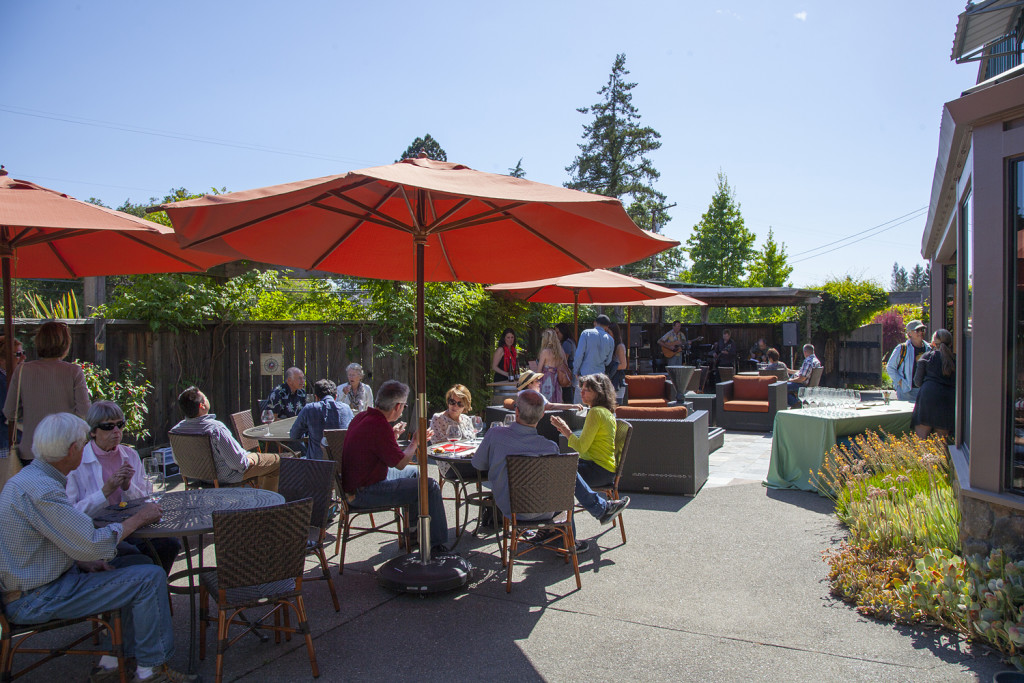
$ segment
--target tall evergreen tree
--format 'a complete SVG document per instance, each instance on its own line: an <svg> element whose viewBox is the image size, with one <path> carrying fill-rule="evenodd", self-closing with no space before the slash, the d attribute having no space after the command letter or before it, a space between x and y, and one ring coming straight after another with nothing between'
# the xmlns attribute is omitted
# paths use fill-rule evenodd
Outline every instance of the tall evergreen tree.
<svg viewBox="0 0 1024 683"><path fill-rule="evenodd" d="M910 287L908 275L906 269L902 267L897 263L894 263L891 279L891 291L898 292L908 291Z"/></svg>
<svg viewBox="0 0 1024 683"><path fill-rule="evenodd" d="M789 278L794 268L788 264L788 257L784 243L780 244L775 242L773 231L770 227L763 249L755 255L749 267L748 285L754 287L785 287L790 286Z"/></svg>
<svg viewBox="0 0 1024 683"><path fill-rule="evenodd" d="M724 173L718 172L717 189L706 212L702 216L686 243L692 264L691 277L694 282L707 284L739 286L743 284L747 267L755 252L754 247L755 235L746 228L738 203Z"/></svg>
<svg viewBox="0 0 1024 683"><path fill-rule="evenodd" d="M429 133L422 137L417 137L402 154L396 161L397 162L407 158L413 158L417 157L421 151L426 153L427 157L433 160L442 161L447 161L447 156L445 151L435 139Z"/></svg>
<svg viewBox="0 0 1024 683"><path fill-rule="evenodd" d="M514 168L509 168L509 175L516 178L523 178L527 175L522 165L522 159L521 157Z"/></svg>
<svg viewBox="0 0 1024 683"><path fill-rule="evenodd" d="M637 83L627 81L626 55L617 54L607 82L598 92L602 99L589 107L577 108L581 114L593 116L592 122L584 125L583 141L578 146L580 152L566 170L571 176L565 187L619 198L632 219L643 229L659 232L671 218L667 213L666 196L652 186L660 175L647 155L661 147L660 134L652 128L640 124L641 115L633 104L631 92ZM683 256L677 252L655 256L622 269L641 276L661 275L655 271L678 270Z"/></svg>
<svg viewBox="0 0 1024 683"><path fill-rule="evenodd" d="M921 264L917 264L910 272L908 290L917 291L925 288L929 286L930 282L929 274Z"/></svg>

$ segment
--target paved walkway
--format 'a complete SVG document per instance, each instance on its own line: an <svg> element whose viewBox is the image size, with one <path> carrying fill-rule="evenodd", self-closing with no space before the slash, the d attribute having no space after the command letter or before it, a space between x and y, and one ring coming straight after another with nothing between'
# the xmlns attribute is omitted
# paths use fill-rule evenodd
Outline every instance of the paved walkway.
<svg viewBox="0 0 1024 683"><path fill-rule="evenodd" d="M868 619L828 595L827 568L820 554L843 537L826 500L808 492L767 490L758 483L766 472L770 439L764 435L732 433L712 463L712 481L694 498L637 494L624 516L629 543L622 544L618 529L601 526L584 512L578 518L579 535L592 541L595 548L581 559L583 589L577 592L570 567L550 556L515 565L512 594L505 594L503 573L492 537L464 538L458 548L476 567L471 585L462 591L427 597L392 594L376 585L373 569L399 553L394 542L376 533L350 543L345 573L335 579L342 601L341 614L334 613L324 581L304 584L322 680L386 681L422 680L567 681L583 680L694 681L855 681L906 682L988 681L1003 666L995 656L973 650L940 631L896 627ZM310 669L302 641L264 645L248 635L226 653L225 679L251 682L310 680ZM89 664L66 659L43 669L32 680L83 680ZM184 597L174 597L176 633L181 644L172 664L185 665L188 604ZM213 679L213 634L210 654L199 670L208 681Z"/></svg>

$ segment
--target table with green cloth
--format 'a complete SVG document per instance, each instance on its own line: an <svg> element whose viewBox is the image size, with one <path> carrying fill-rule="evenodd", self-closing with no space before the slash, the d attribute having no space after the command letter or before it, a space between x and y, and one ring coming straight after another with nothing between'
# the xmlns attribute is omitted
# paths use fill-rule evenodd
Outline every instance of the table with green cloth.
<svg viewBox="0 0 1024 683"><path fill-rule="evenodd" d="M900 434L910 431L910 422L914 404L906 401L892 401L889 406L881 405L846 411L855 414L844 417L827 417L812 409L778 411L774 421L771 460L765 486L778 489L797 489L809 491L817 491L809 473L820 471L825 455L841 438L860 434L870 430L881 429L891 434Z"/></svg>

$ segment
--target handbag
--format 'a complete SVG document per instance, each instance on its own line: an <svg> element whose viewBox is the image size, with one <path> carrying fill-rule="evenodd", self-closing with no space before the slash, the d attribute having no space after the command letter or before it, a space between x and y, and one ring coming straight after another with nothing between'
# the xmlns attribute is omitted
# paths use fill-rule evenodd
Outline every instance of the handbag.
<svg viewBox="0 0 1024 683"><path fill-rule="evenodd" d="M567 363L563 362L557 366L557 381L560 387L565 388L570 387L572 383L572 377L571 372L568 367Z"/></svg>

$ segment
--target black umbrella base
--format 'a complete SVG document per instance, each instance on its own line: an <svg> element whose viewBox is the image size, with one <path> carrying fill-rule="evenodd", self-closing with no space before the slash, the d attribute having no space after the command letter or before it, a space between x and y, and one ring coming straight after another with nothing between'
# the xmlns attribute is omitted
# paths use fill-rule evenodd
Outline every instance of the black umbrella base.
<svg viewBox="0 0 1024 683"><path fill-rule="evenodd" d="M469 574L472 568L468 561L456 554L442 553L433 557L425 564L417 552L392 559L380 567L377 572L377 580L383 587L398 592L421 594L441 593L460 588L468 582Z"/></svg>

